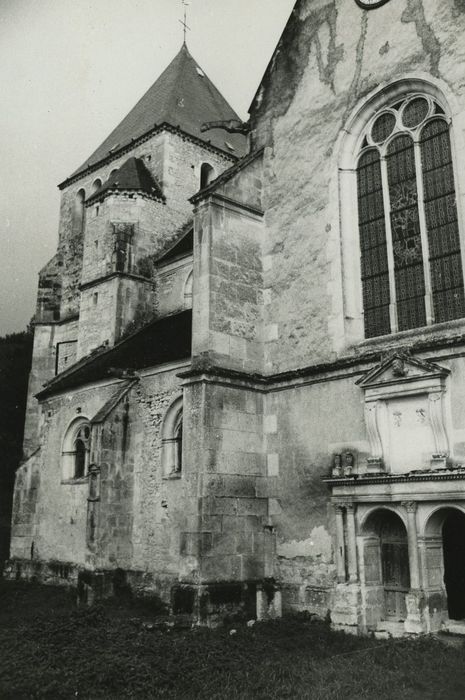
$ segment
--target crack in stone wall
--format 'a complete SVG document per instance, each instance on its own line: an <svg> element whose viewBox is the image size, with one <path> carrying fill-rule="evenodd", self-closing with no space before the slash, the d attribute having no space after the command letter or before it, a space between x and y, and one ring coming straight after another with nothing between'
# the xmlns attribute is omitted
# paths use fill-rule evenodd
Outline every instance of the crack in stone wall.
<svg viewBox="0 0 465 700"><path fill-rule="evenodd" d="M424 52L430 57L430 69L432 74L436 77L440 77L439 64L441 56L441 46L430 24L426 22L425 12L422 0L407 0L407 6L402 15L401 20L405 24L410 23L414 23L416 32L421 41ZM460 0L462 5L464 0Z"/></svg>

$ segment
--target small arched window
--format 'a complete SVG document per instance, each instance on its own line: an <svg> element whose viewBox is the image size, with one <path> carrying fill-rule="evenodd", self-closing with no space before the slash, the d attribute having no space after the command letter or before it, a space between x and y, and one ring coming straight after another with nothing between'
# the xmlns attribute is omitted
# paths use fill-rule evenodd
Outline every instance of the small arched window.
<svg viewBox="0 0 465 700"><path fill-rule="evenodd" d="M80 479L87 475L89 468L91 430L89 421L84 418L79 418L70 425L66 433L63 444L62 459L62 478L65 480Z"/></svg>
<svg viewBox="0 0 465 700"><path fill-rule="evenodd" d="M84 229L85 217L85 201L86 197L85 190L81 188L75 195L73 217L73 231L78 234L82 233Z"/></svg>
<svg viewBox="0 0 465 700"><path fill-rule="evenodd" d="M182 410L178 417L178 421L175 429L174 436L175 443L176 447L176 451L174 468L174 472L178 474L182 472L182 458L183 436L183 429Z"/></svg>
<svg viewBox="0 0 465 700"><path fill-rule="evenodd" d="M102 182L100 178L98 178L93 182L92 187L92 194L94 194L99 190L102 185Z"/></svg>
<svg viewBox="0 0 465 700"><path fill-rule="evenodd" d="M449 122L443 109L435 99L423 94L412 94L378 110L368 123L362 136L357 168L358 214L365 337L373 337L465 317L464 285Z"/></svg>
<svg viewBox="0 0 465 700"><path fill-rule="evenodd" d="M206 163L202 163L200 173L200 188L202 189L208 186L212 182L215 177L215 170L210 164L205 162Z"/></svg>
<svg viewBox="0 0 465 700"><path fill-rule="evenodd" d="M163 476L173 478L180 477L183 469L183 401L182 396L174 400L167 410L162 426L162 460Z"/></svg>

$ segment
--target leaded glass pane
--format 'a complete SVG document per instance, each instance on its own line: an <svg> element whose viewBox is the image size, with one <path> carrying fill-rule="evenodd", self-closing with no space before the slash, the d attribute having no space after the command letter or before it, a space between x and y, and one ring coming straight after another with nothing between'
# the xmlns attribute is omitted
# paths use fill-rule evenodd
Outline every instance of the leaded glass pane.
<svg viewBox="0 0 465 700"><path fill-rule="evenodd" d="M82 478L85 474L86 452L86 448L84 443L81 439L77 439L75 443L75 478Z"/></svg>
<svg viewBox="0 0 465 700"><path fill-rule="evenodd" d="M364 311L365 333L366 337L372 337L390 333L389 305L390 301L385 222L381 176L380 157L378 151L374 149L362 155L357 169L359 225L360 237L362 288Z"/></svg>
<svg viewBox="0 0 465 700"><path fill-rule="evenodd" d="M408 128L413 128L421 124L422 121L427 117L429 110L429 106L428 101L424 98L420 97L414 99L407 104L402 114L402 123Z"/></svg>
<svg viewBox="0 0 465 700"><path fill-rule="evenodd" d="M386 158L388 177L391 212L390 216L392 233L394 261L394 269L399 331L426 325L426 317L424 300L425 290L421 239L419 217L414 148L413 141L409 136L402 134L394 139L389 145Z"/></svg>
<svg viewBox="0 0 465 700"><path fill-rule="evenodd" d="M428 238L434 314L436 322L446 321L465 316L465 305L463 276L460 247L452 158L448 125L443 119L438 119L426 124L421 135L421 151L425 200L425 213Z"/></svg>
<svg viewBox="0 0 465 700"><path fill-rule="evenodd" d="M377 118L372 126L371 135L374 142L380 144L384 142L393 132L396 122L395 116L391 112L386 112Z"/></svg>

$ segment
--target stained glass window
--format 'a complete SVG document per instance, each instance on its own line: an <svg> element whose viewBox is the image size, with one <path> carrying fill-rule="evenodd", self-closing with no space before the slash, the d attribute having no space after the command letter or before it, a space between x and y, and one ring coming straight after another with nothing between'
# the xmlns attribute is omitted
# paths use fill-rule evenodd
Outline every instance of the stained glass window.
<svg viewBox="0 0 465 700"><path fill-rule="evenodd" d="M465 304L458 221L449 130L447 123L441 119L435 119L424 127L421 134L421 150L424 190L426 224L428 237L432 292L435 320L439 322L459 318L465 316Z"/></svg>
<svg viewBox="0 0 465 700"><path fill-rule="evenodd" d="M424 97L418 97L409 102L404 109L402 116L403 125L409 128L415 127L422 123L427 116L429 111L429 103Z"/></svg>
<svg viewBox="0 0 465 700"><path fill-rule="evenodd" d="M372 128L371 134L374 142L377 143L382 143L393 133L396 122L396 117L392 113L388 112L379 116L375 121Z"/></svg>
<svg viewBox="0 0 465 700"><path fill-rule="evenodd" d="M422 248L419 218L414 146L411 136L401 134L390 143L386 158L389 187L389 194L391 210L390 214L392 237L398 321L399 331L421 326L426 324L426 319L424 299L425 291Z"/></svg>
<svg viewBox="0 0 465 700"><path fill-rule="evenodd" d="M445 110L430 98L418 95L390 106L390 111L383 111L373 119L362 137L362 153L357 168L359 233L360 241L362 290L366 338L424 326L432 321L426 311L431 307L433 323L465 317L465 298L449 127L442 115Z"/></svg>
<svg viewBox="0 0 465 700"><path fill-rule="evenodd" d="M362 155L359 162L358 171L358 201L362 278L365 329L366 337L370 337L390 333L389 300L389 280L382 184L381 177L380 157L378 151L373 149Z"/></svg>

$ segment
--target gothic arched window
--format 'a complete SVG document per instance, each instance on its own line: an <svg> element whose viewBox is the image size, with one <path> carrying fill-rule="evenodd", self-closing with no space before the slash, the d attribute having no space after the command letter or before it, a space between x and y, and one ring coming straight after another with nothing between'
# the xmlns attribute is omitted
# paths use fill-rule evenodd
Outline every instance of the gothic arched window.
<svg viewBox="0 0 465 700"><path fill-rule="evenodd" d="M89 421L84 418L79 418L70 425L67 431L64 439L62 455L62 476L64 480L76 479L80 479L84 477L88 474L89 466L91 429Z"/></svg>
<svg viewBox="0 0 465 700"><path fill-rule="evenodd" d="M414 94L381 109L372 117L363 133L357 168L358 214L365 337L373 337L464 317L465 313L464 287L449 122L442 107L430 96Z"/></svg>
<svg viewBox="0 0 465 700"><path fill-rule="evenodd" d="M215 171L213 167L209 163L205 162L201 164L200 175L200 188L202 189L208 186L215 178Z"/></svg>
<svg viewBox="0 0 465 700"><path fill-rule="evenodd" d="M182 452L183 454L183 399L181 395L173 401L169 407L165 415L162 426L162 463L163 473L165 477L177 477L181 476L183 465Z"/></svg>

